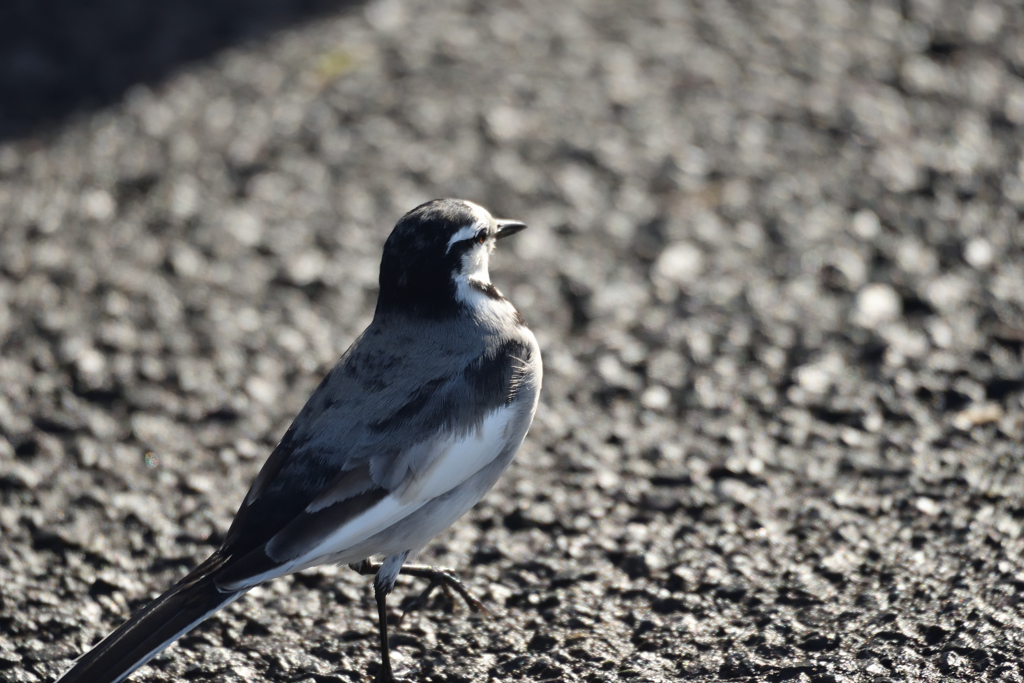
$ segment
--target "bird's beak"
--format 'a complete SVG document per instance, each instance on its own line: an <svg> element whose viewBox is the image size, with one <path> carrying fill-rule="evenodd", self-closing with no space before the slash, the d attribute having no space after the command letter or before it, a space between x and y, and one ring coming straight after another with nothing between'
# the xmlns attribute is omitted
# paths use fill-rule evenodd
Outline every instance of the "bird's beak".
<svg viewBox="0 0 1024 683"><path fill-rule="evenodd" d="M496 219L497 228L496 239L501 239L517 233L527 228L527 224L514 220L500 219Z"/></svg>

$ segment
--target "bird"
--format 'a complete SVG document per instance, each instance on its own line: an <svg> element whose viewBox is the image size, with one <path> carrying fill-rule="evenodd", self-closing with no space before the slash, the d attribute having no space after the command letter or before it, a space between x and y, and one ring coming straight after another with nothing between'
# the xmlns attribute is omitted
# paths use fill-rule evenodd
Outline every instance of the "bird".
<svg viewBox="0 0 1024 683"><path fill-rule="evenodd" d="M430 581L418 604L437 586L454 589L474 610L482 607L450 570L405 562L472 508L494 485L522 445L537 409L543 374L539 343L514 305L491 282L487 265L497 242L528 227L523 222L494 218L485 208L464 199L437 199L418 206L399 219L384 246L380 265L378 298L371 322L314 390L256 476L219 548L205 561L74 662L58 683L118 683L217 611L266 581L325 563L344 564L373 579L381 662L375 680L386 683L395 680L389 653L386 602L400 572Z"/></svg>

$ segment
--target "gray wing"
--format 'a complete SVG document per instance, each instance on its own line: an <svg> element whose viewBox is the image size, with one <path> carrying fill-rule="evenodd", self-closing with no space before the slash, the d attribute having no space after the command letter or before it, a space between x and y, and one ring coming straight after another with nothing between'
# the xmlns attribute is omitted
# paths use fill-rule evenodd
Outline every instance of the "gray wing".
<svg viewBox="0 0 1024 683"><path fill-rule="evenodd" d="M411 336L393 335L382 345L379 331L372 324L316 389L258 475L229 530L220 552L233 558L220 573L222 586L270 572L281 563L267 545L287 526L289 534L317 536L339 526L376 504L402 483L415 463L413 445L433 439L440 432L469 432L491 411L513 402L526 386L535 391L534 369L540 366L534 341L526 338L477 338L460 349L450 338L433 349ZM303 545L304 538L293 538L291 543Z"/></svg>

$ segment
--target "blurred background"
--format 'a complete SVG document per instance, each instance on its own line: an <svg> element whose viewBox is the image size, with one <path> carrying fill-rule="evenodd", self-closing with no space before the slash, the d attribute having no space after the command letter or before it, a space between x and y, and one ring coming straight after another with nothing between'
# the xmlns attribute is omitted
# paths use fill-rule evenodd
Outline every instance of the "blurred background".
<svg viewBox="0 0 1024 683"><path fill-rule="evenodd" d="M455 567L494 613L482 622L438 599L428 613L411 615L394 645L398 673L428 681L923 680L1020 680L1024 431L1024 9L1016 2L787 0L594 2L234 1L7 2L0 10L0 637L0 679L42 682L215 549L257 470L307 396L373 314L382 244L399 216L431 197L459 196L532 226L497 252L491 277L522 311L542 344L546 374L541 409L521 456L490 495L420 558ZM137 673L133 680L357 681L377 662L371 590L351 572L325 567L256 590ZM399 596L420 587L402 579Z"/></svg>

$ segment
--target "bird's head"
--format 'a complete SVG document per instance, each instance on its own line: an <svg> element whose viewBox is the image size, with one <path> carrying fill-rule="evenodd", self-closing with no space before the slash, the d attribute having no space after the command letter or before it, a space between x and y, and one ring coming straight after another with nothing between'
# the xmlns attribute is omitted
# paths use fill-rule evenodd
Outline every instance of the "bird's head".
<svg viewBox="0 0 1024 683"><path fill-rule="evenodd" d="M498 240L525 229L526 225L517 221L495 218L481 206L468 201L456 199L437 199L418 206L400 219L386 242L380 269L378 310L399 310L429 317L443 317L456 313L468 303L468 292L496 292L490 282L488 270L489 257Z"/></svg>

